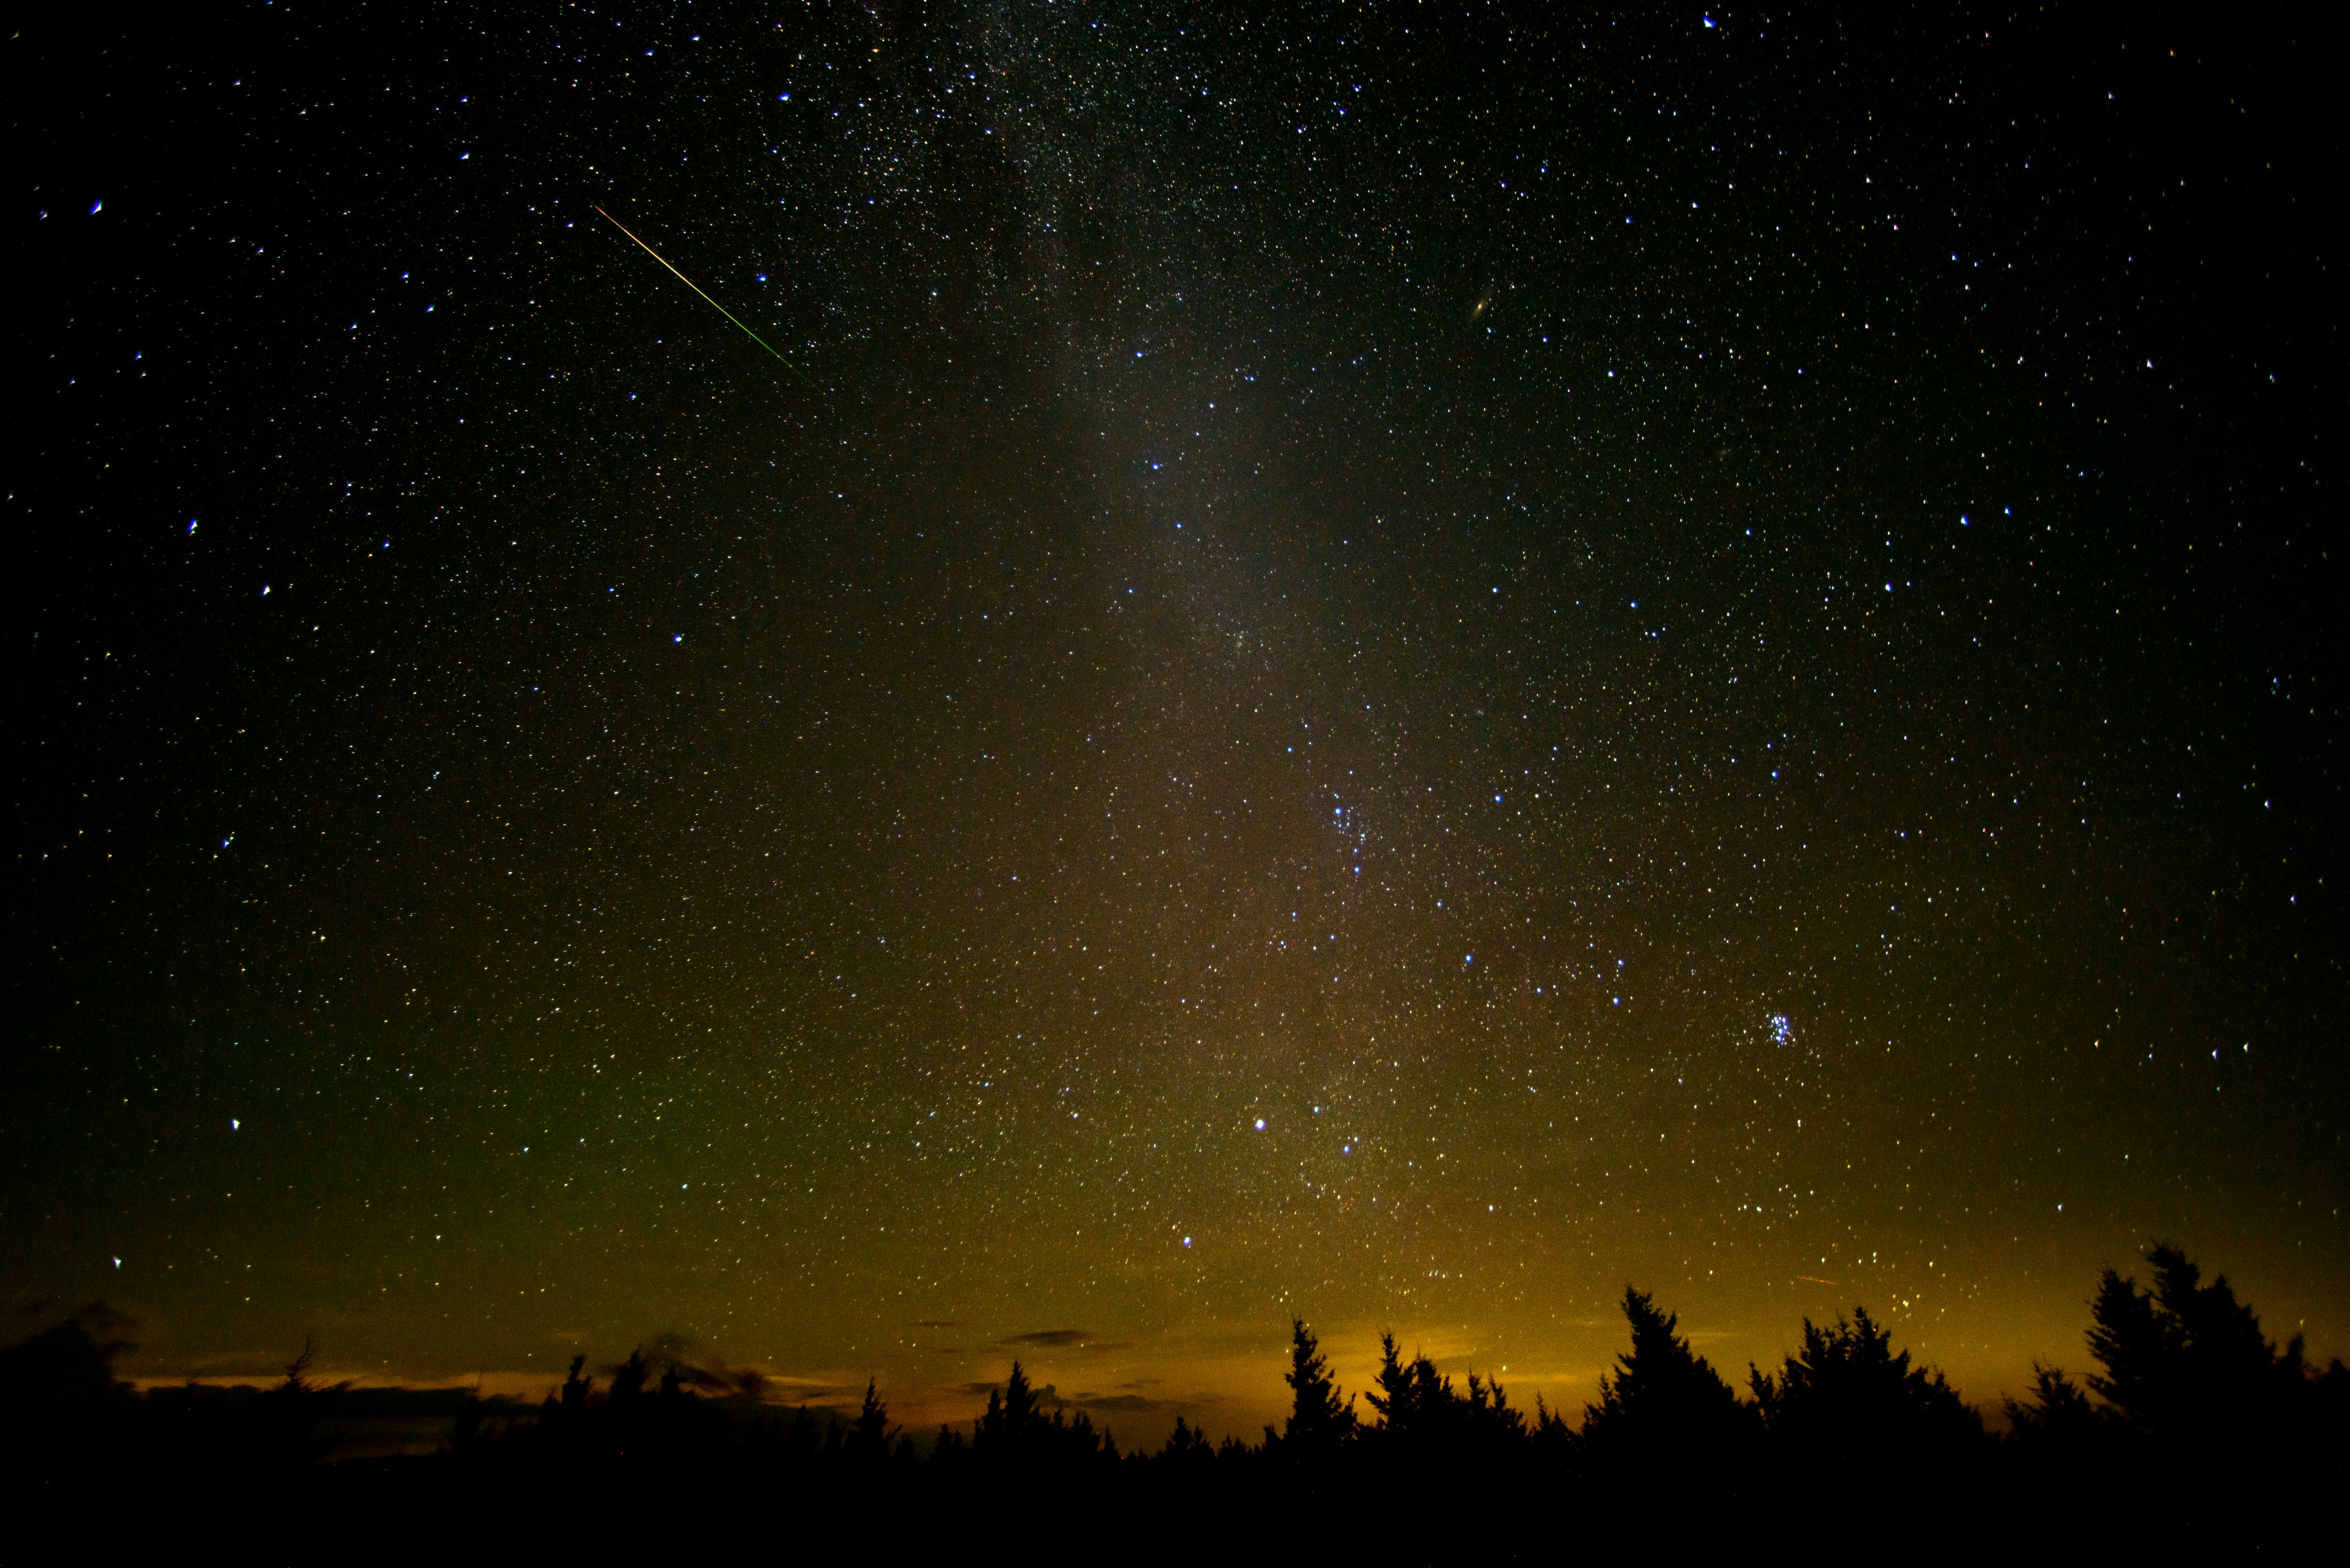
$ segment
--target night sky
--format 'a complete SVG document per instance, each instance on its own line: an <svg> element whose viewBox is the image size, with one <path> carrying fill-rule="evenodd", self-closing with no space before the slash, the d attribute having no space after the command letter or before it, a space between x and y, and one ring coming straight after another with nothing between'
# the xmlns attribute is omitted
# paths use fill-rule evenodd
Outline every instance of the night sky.
<svg viewBox="0 0 2350 1568"><path fill-rule="evenodd" d="M314 1339L329 1374L543 1390L568 1360L661 1344L823 1402L876 1375L899 1416L961 1418L1013 1358L1131 1441L1191 1416L1240 1432L1278 1409L1289 1317L1303 1314L1359 1388L1378 1332L1577 1410L1620 1341L1623 1285L1654 1290L1718 1366L1776 1358L1810 1316L1866 1305L1978 1402L2022 1388L2035 1355L2077 1370L2095 1271L2172 1236L2321 1355L2350 1352L2341 830L2338 142L2312 39L2095 30L2029 13L1831 15L1476 6L354 6L281 3L130 31L57 20L13 42L16 300L7 1044L0 1096L0 1284L15 1304L102 1297L138 1316L142 1377L260 1376ZM600 204L772 348L771 354L594 211Z"/></svg>

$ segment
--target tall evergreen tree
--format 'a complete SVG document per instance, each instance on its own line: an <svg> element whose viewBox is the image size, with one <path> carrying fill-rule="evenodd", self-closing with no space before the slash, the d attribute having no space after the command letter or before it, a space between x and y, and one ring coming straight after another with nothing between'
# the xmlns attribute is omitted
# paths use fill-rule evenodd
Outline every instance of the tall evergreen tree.
<svg viewBox="0 0 2350 1568"><path fill-rule="evenodd" d="M1487 1449L1513 1447L1528 1434L1525 1414L1510 1407L1503 1386L1495 1379L1482 1379L1473 1370L1466 1376L1467 1391L1462 1408L1463 1424L1471 1439Z"/></svg>
<svg viewBox="0 0 2350 1568"><path fill-rule="evenodd" d="M1015 1359L1003 1390L990 1392L987 1408L973 1429L973 1452L998 1455L1032 1453L1041 1446L1052 1424L1043 1416L1037 1397L1022 1365Z"/></svg>
<svg viewBox="0 0 2350 1568"><path fill-rule="evenodd" d="M847 1438L847 1448L852 1454L871 1460L879 1461L888 1451L889 1427L887 1407L879 1397L876 1381L869 1377L858 1415L851 1424Z"/></svg>
<svg viewBox="0 0 2350 1568"><path fill-rule="evenodd" d="M1382 1359L1373 1389L1365 1396L1380 1420L1378 1429L1384 1441L1433 1441L1455 1425L1453 1406L1462 1403L1450 1382L1426 1355L1417 1355L1408 1364L1401 1360L1394 1336L1390 1332L1381 1335Z"/></svg>
<svg viewBox="0 0 2350 1568"><path fill-rule="evenodd" d="M640 1347L632 1350L627 1361L612 1370L608 1398L612 1403L625 1405L642 1394L650 1373L650 1365Z"/></svg>
<svg viewBox="0 0 2350 1568"><path fill-rule="evenodd" d="M1341 1403L1338 1387L1315 1337L1301 1319L1293 1319L1292 1366L1284 1379L1293 1391L1293 1408L1281 1434L1281 1441L1294 1458L1325 1458L1336 1452L1353 1436L1357 1423L1351 1397Z"/></svg>
<svg viewBox="0 0 2350 1568"><path fill-rule="evenodd" d="M952 1468L959 1465L970 1453L970 1444L961 1432L951 1423L941 1423L931 1453L933 1466Z"/></svg>
<svg viewBox="0 0 2350 1568"><path fill-rule="evenodd" d="M1939 1371L1912 1366L1908 1350L1892 1351L1889 1332L1876 1324L1865 1308L1856 1307L1852 1318L1825 1327L1804 1319L1803 1350L1788 1355L1776 1377L1753 1369L1750 1378L1763 1426L1774 1440L1814 1455L1829 1453L1852 1460L1879 1462L1928 1450L1953 1452L1982 1439L1981 1417L1962 1402Z"/></svg>
<svg viewBox="0 0 2350 1568"><path fill-rule="evenodd" d="M1631 1333L1631 1346L1612 1375L1602 1375L1600 1402L1587 1407L1578 1446L1594 1460L1652 1460L1670 1453L1690 1458L1715 1456L1744 1439L1752 1430L1752 1416L1732 1389L1678 1332L1678 1317L1657 1308L1651 1296L1627 1285L1622 1304Z"/></svg>
<svg viewBox="0 0 2350 1568"><path fill-rule="evenodd" d="M1537 1453L1557 1459L1571 1453L1575 1444L1575 1434L1561 1411L1548 1407L1542 1397L1538 1394L1534 1418L1529 1436Z"/></svg>
<svg viewBox="0 0 2350 1568"><path fill-rule="evenodd" d="M1191 1468L1212 1462L1216 1450L1200 1429L1191 1426L1182 1415L1179 1414L1173 1429L1159 1455L1160 1460L1177 1467Z"/></svg>
<svg viewBox="0 0 2350 1568"><path fill-rule="evenodd" d="M575 1355L570 1363L567 1376L561 1391L561 1408L567 1418L576 1419L584 1416L592 1388L592 1379L584 1376L585 1355Z"/></svg>
<svg viewBox="0 0 2350 1568"><path fill-rule="evenodd" d="M2060 1368L2035 1362L2033 1392L2026 1402L2006 1397L2002 1404L2014 1438L2034 1449L2054 1448L2077 1452L2096 1442L2107 1421L2097 1407Z"/></svg>
<svg viewBox="0 0 2350 1568"><path fill-rule="evenodd" d="M2173 1243L2157 1241L2147 1253L2156 1278L2150 1292L2106 1269L2093 1302L2089 1349L2102 1369L2085 1380L2126 1426L2141 1434L2178 1440L2233 1441L2231 1435L2291 1418L2307 1403L2313 1382L2299 1335L2280 1353L2264 1334L2253 1307L2239 1301L2224 1274L2203 1284L2199 1268Z"/></svg>
<svg viewBox="0 0 2350 1568"><path fill-rule="evenodd" d="M1413 1381L1410 1371L1401 1363L1397 1341L1391 1332L1381 1333L1381 1365L1375 1377L1375 1387L1365 1396L1379 1419L1381 1429L1392 1437L1409 1426L1413 1397Z"/></svg>

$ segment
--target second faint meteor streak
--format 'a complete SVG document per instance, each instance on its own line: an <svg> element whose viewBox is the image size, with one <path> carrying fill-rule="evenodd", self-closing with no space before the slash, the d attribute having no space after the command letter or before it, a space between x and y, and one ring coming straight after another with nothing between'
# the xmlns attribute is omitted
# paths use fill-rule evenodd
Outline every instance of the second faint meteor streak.
<svg viewBox="0 0 2350 1568"><path fill-rule="evenodd" d="M598 205L595 210L668 270L768 352L789 368L792 363L752 329L694 284L657 252Z"/></svg>

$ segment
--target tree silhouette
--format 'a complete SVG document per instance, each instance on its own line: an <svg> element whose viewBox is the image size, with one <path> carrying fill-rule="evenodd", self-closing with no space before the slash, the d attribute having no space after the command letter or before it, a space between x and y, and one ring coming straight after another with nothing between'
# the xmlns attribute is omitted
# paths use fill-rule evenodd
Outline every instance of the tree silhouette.
<svg viewBox="0 0 2350 1568"><path fill-rule="evenodd" d="M1678 1317L1657 1308L1651 1296L1627 1285L1622 1304L1633 1342L1612 1375L1602 1374L1599 1403L1588 1406L1577 1447L1586 1458L1599 1464L1651 1463L1669 1458L1688 1461L1718 1460L1752 1435L1752 1418L1730 1386L1677 1332Z"/></svg>
<svg viewBox="0 0 2350 1568"><path fill-rule="evenodd" d="M1576 1434L1561 1412L1552 1407L1538 1394L1535 1410L1535 1418L1528 1434L1529 1439L1537 1452L1555 1461L1563 1459L1574 1450Z"/></svg>
<svg viewBox="0 0 2350 1568"><path fill-rule="evenodd" d="M1825 1327L1804 1319L1803 1349L1788 1355L1776 1377L1752 1369L1750 1381L1764 1427L1774 1442L1814 1459L1828 1457L1874 1467L1936 1452L1946 1458L1982 1440L1981 1416L1962 1402L1939 1371L1911 1366L1908 1351L1893 1352L1888 1332L1877 1324L1864 1307L1856 1307L1853 1317Z"/></svg>
<svg viewBox="0 0 2350 1568"><path fill-rule="evenodd" d="M868 1461L879 1461L888 1453L889 1429L887 1406L879 1398L876 1381L869 1378L859 1413L851 1424L847 1440L849 1452Z"/></svg>
<svg viewBox="0 0 2350 1568"><path fill-rule="evenodd" d="M1476 1448L1493 1452L1507 1452L1519 1447L1528 1435L1525 1413L1511 1407L1503 1385L1496 1379L1482 1380L1472 1371L1467 1375L1467 1395L1463 1413L1469 1441Z"/></svg>
<svg viewBox="0 0 2350 1568"><path fill-rule="evenodd" d="M931 1449L931 1463L951 1469L967 1458L970 1450L968 1439L950 1423L942 1423Z"/></svg>
<svg viewBox="0 0 2350 1568"><path fill-rule="evenodd" d="M986 1410L974 1425L972 1455L997 1468L1052 1466L1117 1457L1115 1443L1107 1433L1099 1432L1083 1412L1072 1419L1057 1409L1048 1419L1042 1411L1043 1398L1035 1392L1022 1365L1015 1361L1003 1390L991 1390Z"/></svg>
<svg viewBox="0 0 2350 1568"><path fill-rule="evenodd" d="M480 1450L485 1439L488 1407L482 1396L481 1382L477 1376L475 1384L468 1389L452 1420L443 1451L463 1458L470 1457Z"/></svg>
<svg viewBox="0 0 2350 1568"><path fill-rule="evenodd" d="M2216 1438L2284 1413L2280 1407L2300 1395L2308 1376L2298 1335L2281 1355L2264 1336L2255 1311L2237 1299L2224 1274L2202 1284L2199 1268L2172 1243L2157 1241L2147 1253L2156 1276L2150 1292L2106 1269L2093 1302L2089 1348L2103 1369L2086 1381L2127 1426L2143 1434L2178 1440Z"/></svg>
<svg viewBox="0 0 2350 1568"><path fill-rule="evenodd" d="M768 1413L728 1380L639 1348L598 1389L580 1355L533 1418L492 1418L499 1402L449 1390L450 1437L432 1455L328 1464L323 1417L356 1410L314 1379L307 1345L274 1388L196 1386L135 1395L113 1378L114 1318L91 1308L0 1352L0 1477L81 1508L119 1494L166 1499L182 1513L244 1491L421 1520L444 1508L453 1532L536 1496L764 1495L769 1490L805 1510L852 1494L858 1518L884 1508L902 1541L950 1545L984 1512L1045 1508L1107 1541L1127 1519L1165 1513L1275 1556L1318 1550L1333 1507L1379 1521L1370 1556L1402 1563L1540 1554L1543 1510L1482 1521L1469 1549L1453 1517L1409 1499L1560 1496L1632 1543L1688 1547L1756 1518L1751 1507L1800 1500L1842 1532L1898 1541L1926 1484L1961 1494L2041 1544L2095 1545L2093 1520L2159 1509L2170 1539L2218 1545L2285 1543L2292 1512L2275 1500L2337 1490L2350 1456L2350 1371L2313 1371L2299 1343L2273 1347L2251 1307L2166 1242L2150 1250L2151 1289L2107 1271L2095 1296L2089 1378L2038 1365L2026 1397L2005 1401L2011 1440L1994 1445L1939 1371L1919 1366L1864 1308L1827 1324L1804 1321L1800 1346L1770 1374L1753 1368L1744 1403L1649 1295L1627 1288L1622 1303L1630 1336L1577 1430L1545 1401L1519 1412L1498 1383L1472 1371L1452 1377L1387 1333L1361 1420L1310 1328L1292 1318L1288 1418L1257 1448L1233 1437L1216 1444L1185 1416L1157 1453L1121 1460L1115 1441L1014 1364L968 1432L943 1427L927 1457L898 1429L872 1377L853 1417Z"/></svg>
<svg viewBox="0 0 2350 1568"><path fill-rule="evenodd" d="M1042 1415L1033 1389L1021 1363L1014 1360L1005 1386L1000 1393L991 1389L985 1412L975 1425L972 1442L974 1452L999 1456L1033 1450L1047 1424Z"/></svg>
<svg viewBox="0 0 2350 1568"><path fill-rule="evenodd" d="M1452 1467L1495 1464L1522 1456L1527 1433L1524 1413L1511 1407L1502 1385L1469 1372L1464 1393L1423 1354L1404 1362L1392 1334L1382 1334L1381 1364L1366 1397L1379 1418L1378 1426L1355 1429L1388 1465Z"/></svg>
<svg viewBox="0 0 2350 1568"><path fill-rule="evenodd" d="M2096 1441L2107 1423L2102 1411L2060 1368L2034 1362L2034 1390L2028 1401L2020 1402L2010 1397L2002 1401L2011 1431L2019 1442L2034 1449L2053 1448L2077 1451Z"/></svg>
<svg viewBox="0 0 2350 1568"><path fill-rule="evenodd" d="M804 1463L813 1459L822 1449L823 1438L813 1415L805 1403L796 1407L791 1421L781 1435L781 1446L784 1451L796 1460Z"/></svg>
<svg viewBox="0 0 2350 1568"><path fill-rule="evenodd" d="M616 1405L625 1405L640 1396L650 1373L650 1366L640 1347L632 1350L626 1362L612 1369L608 1399Z"/></svg>
<svg viewBox="0 0 2350 1568"><path fill-rule="evenodd" d="M0 1351L0 1472L10 1484L46 1489L74 1476L96 1472L108 1466L109 1439L125 1413L130 1393L114 1376L114 1361L132 1346L112 1331L124 1322L102 1303L94 1303L55 1324Z"/></svg>
<svg viewBox="0 0 2350 1568"><path fill-rule="evenodd" d="M584 1416L592 1386L592 1380L582 1376L587 1357L583 1355L577 1355L571 1360L567 1378L561 1391L561 1409L568 1416L576 1417Z"/></svg>
<svg viewBox="0 0 2350 1568"><path fill-rule="evenodd" d="M102 1303L97 1303L0 1352L0 1399L16 1407L50 1408L93 1405L108 1400L122 1388L113 1376L113 1362L132 1347L128 1340L112 1335L110 1330L121 1321Z"/></svg>
<svg viewBox="0 0 2350 1568"><path fill-rule="evenodd" d="M313 1345L307 1339L300 1354L286 1366L284 1380L266 1397L262 1406L265 1437L286 1464L299 1467L317 1464L329 1451L335 1439L317 1431L318 1423L329 1417L349 1388L348 1380L327 1386L317 1384L308 1376L314 1358Z"/></svg>
<svg viewBox="0 0 2350 1568"><path fill-rule="evenodd" d="M1293 1392L1293 1408L1278 1438L1290 1458L1297 1459L1327 1459L1353 1437L1357 1423L1350 1398L1342 1403L1338 1388L1316 1340L1301 1319L1293 1319L1292 1367L1284 1379Z"/></svg>
<svg viewBox="0 0 2350 1568"><path fill-rule="evenodd" d="M1217 1451L1201 1430L1193 1427L1179 1413L1174 1428L1158 1457L1159 1460L1179 1470L1194 1470L1212 1464Z"/></svg>
<svg viewBox="0 0 2350 1568"><path fill-rule="evenodd" d="M2042 1490L2048 1518L2061 1520L2064 1504L2085 1486L2126 1506L2160 1511L2174 1541L2200 1540L2243 1552L2295 1544L2303 1523L2276 1501L2300 1493L2338 1490L2350 1467L2350 1376L2336 1360L2321 1375L2308 1365L2298 1336L2278 1352L2223 1275L2205 1283L2200 1269L2175 1244L2157 1240L2145 1254L2154 1274L2151 1290L2107 1268L2093 1297L2086 1393L2054 1367L2037 1366L2031 1398L2005 1404L2015 1447Z"/></svg>
<svg viewBox="0 0 2350 1568"><path fill-rule="evenodd" d="M1380 1418L1378 1429L1383 1440L1391 1445L1434 1439L1448 1424L1449 1406L1457 1399L1448 1378L1441 1376L1429 1357L1417 1355L1409 1364L1402 1362L1392 1333L1381 1334L1382 1360L1373 1389L1365 1397Z"/></svg>

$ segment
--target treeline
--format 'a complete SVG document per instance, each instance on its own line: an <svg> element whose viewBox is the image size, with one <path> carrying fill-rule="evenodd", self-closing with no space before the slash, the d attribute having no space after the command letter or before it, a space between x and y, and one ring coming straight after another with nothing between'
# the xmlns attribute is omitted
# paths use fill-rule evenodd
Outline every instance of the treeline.
<svg viewBox="0 0 2350 1568"><path fill-rule="evenodd" d="M1471 1372L1457 1381L1386 1335L1371 1387L1341 1390L1310 1327L1293 1323L1287 1417L1253 1441L1211 1438L1184 1419L1155 1451L1127 1451L1086 1415L1048 1409L1017 1363L978 1419L918 1438L896 1427L873 1384L854 1418L767 1407L686 1365L634 1355L598 1386L580 1359L541 1407L463 1397L437 1453L328 1463L340 1416L360 1394L312 1380L305 1355L270 1391L184 1387L134 1396L111 1375L124 1345L102 1310L88 1311L0 1353L0 1414L10 1487L61 1506L116 1494L169 1510L244 1497L420 1531L517 1529L540 1508L558 1511L531 1529L571 1532L577 1550L653 1527L655 1498L707 1538L758 1535L757 1519L783 1519L804 1545L838 1545L860 1530L951 1547L997 1510L1112 1534L1123 1556L1193 1555L1227 1533L1286 1552L1339 1517L1376 1521L1347 1554L1408 1562L1550 1555L1573 1541L1727 1541L1760 1528L1852 1540L1899 1528L1910 1551L1936 1556L1986 1530L2031 1530L2044 1545L2092 1529L2101 1509L2158 1506L2174 1538L2282 1542L2313 1510L2331 1513L2350 1473L2350 1371L2310 1366L2298 1335L2280 1351L2223 1277L2210 1280L2175 1246L2155 1245L2148 1287L2108 1270L2096 1286L2084 1378L2045 1366L1994 1427L1861 1308L1828 1324L1804 1321L1799 1347L1735 1387L1680 1334L1674 1315L1635 1289L1622 1298L1630 1343L1581 1412L1514 1405L1502 1384ZM1915 1533L1936 1509L1941 1534Z"/></svg>

